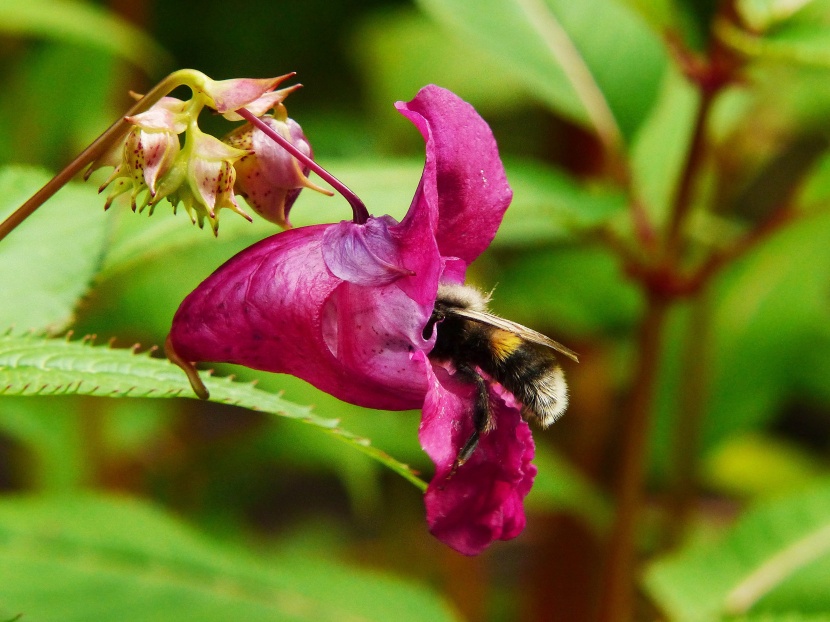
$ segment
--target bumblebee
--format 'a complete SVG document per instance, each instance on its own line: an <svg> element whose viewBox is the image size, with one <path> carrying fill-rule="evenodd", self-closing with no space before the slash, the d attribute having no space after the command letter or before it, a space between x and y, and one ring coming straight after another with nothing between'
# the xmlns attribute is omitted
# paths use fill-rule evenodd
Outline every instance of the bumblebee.
<svg viewBox="0 0 830 622"><path fill-rule="evenodd" d="M424 339L429 338L436 330L436 341L433 349L428 356L433 362L453 364L457 378L475 385L476 391L472 414L474 430L458 454L453 470L464 464L474 452L481 436L494 429L495 423L486 379L482 372L502 385L522 404L522 416L546 428L561 416L567 408L568 394L564 374L553 351L578 361L576 353L542 334L523 326L492 314L486 307L491 297L468 285L440 284L433 312L424 330Z"/></svg>

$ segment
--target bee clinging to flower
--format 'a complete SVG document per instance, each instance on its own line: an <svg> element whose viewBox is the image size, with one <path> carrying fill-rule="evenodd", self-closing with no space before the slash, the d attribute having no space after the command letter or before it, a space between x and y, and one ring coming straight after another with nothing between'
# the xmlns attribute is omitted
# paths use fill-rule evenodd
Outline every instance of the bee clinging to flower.
<svg viewBox="0 0 830 622"><path fill-rule="evenodd" d="M490 432L496 424L490 403L487 381L482 372L502 385L522 404L522 416L544 427L549 426L565 412L568 404L567 384L554 352L558 352L578 362L577 355L571 350L540 333L521 325L492 314L487 307L490 298L472 286L456 284L440 284L438 290L434 310L424 332L426 339L436 330L435 346L429 354L430 360L440 363L453 363L455 375L477 386L472 414L474 430L456 457L455 469L464 464L474 451L482 434Z"/></svg>

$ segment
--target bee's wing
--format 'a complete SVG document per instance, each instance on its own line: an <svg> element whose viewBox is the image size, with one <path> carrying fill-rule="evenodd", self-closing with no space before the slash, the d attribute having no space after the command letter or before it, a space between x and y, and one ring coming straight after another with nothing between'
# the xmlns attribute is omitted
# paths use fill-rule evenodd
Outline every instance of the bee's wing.
<svg viewBox="0 0 830 622"><path fill-rule="evenodd" d="M460 309L456 308L451 311L456 314L472 320L487 324L514 334L528 341L551 348L573 360L578 363L578 355L572 350L540 333L522 325L489 313L470 309Z"/></svg>

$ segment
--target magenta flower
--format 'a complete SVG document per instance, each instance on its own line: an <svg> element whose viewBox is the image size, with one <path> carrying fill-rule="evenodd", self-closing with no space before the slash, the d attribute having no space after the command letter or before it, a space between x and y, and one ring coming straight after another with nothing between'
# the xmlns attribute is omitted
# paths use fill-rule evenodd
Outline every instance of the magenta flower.
<svg viewBox="0 0 830 622"><path fill-rule="evenodd" d="M523 501L535 477L533 440L516 399L497 384L490 382L489 393L497 427L484 435L470 458L454 471L459 453L473 431L472 413L475 388L429 358L436 335L423 333L432 313L439 283L463 283L467 266L491 243L512 196L490 129L470 105L444 89L428 85L411 101L396 106L421 132L426 142L426 164L409 211L400 223L388 216L287 230L264 240L230 259L185 299L174 318L167 349L174 361L225 361L267 371L293 374L347 402L378 409L424 409L418 437L437 469L424 497L429 528L436 537L463 554L476 555L496 539L511 539L522 531L525 521Z"/></svg>

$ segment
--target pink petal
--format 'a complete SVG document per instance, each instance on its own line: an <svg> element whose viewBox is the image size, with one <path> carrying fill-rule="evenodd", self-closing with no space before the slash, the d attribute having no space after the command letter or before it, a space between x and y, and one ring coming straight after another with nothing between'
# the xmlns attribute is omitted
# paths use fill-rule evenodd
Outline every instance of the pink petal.
<svg viewBox="0 0 830 622"><path fill-rule="evenodd" d="M408 227L411 219L424 219L422 193L431 213L437 210L436 238L441 255L460 258L469 265L492 241L512 197L494 137L488 125L478 114L473 107L448 90L430 84L422 89L410 103L398 102L395 107L418 127L427 143L427 168L434 162L436 191L433 195L432 179L425 183L433 174L425 169L424 177L413 202L413 208L401 224Z"/></svg>
<svg viewBox="0 0 830 622"><path fill-rule="evenodd" d="M356 226L347 220L328 227L323 237L323 256L327 267L337 277L354 284L370 286L388 285L404 276L415 274L410 270L397 264L399 252L397 240L389 232L389 227L397 224L391 217L386 216L379 218L371 218L362 226Z"/></svg>
<svg viewBox="0 0 830 622"><path fill-rule="evenodd" d="M245 109L258 117L260 117L284 101L289 94L302 87L299 83L290 87L266 93L261 96L249 104L245 105ZM244 118L234 111L223 113L223 117L230 121L238 121Z"/></svg>
<svg viewBox="0 0 830 622"><path fill-rule="evenodd" d="M442 367L436 366L430 372L430 387L424 405L419 437L422 446L436 465L436 471L425 495L428 526L434 536L460 553L475 556L496 540L509 540L520 534L525 525L523 500L531 488L537 469L531 463L535 450L529 426L521 418L520 409L511 396L496 386L491 388L490 396L497 422L496 429L482 436L478 446L468 461L452 473L452 467L460 450L473 430L471 411L474 387L468 384L459 382Z"/></svg>
<svg viewBox="0 0 830 622"><path fill-rule="evenodd" d="M261 168L265 177L272 185L290 188L302 187L304 182L304 173L295 158L279 145L257 128L253 128L252 135L252 149L257 156ZM313 158L311 148L300 126L292 118L285 121L280 121L271 117L265 117L261 120L287 139L305 155Z"/></svg>
<svg viewBox="0 0 830 622"><path fill-rule="evenodd" d="M253 102L266 93L273 90L280 83L295 74L291 73L274 78L258 79L231 79L218 81L208 80L202 88L214 101L216 111L220 113L232 112Z"/></svg>
<svg viewBox="0 0 830 622"><path fill-rule="evenodd" d="M187 117L182 106L187 103L174 98L165 97L145 112L132 116L124 117L127 122L149 131L164 131L179 134L185 131L187 124Z"/></svg>
<svg viewBox="0 0 830 622"><path fill-rule="evenodd" d="M180 151L179 139L176 135L168 132L141 132L141 142L144 152L144 180L153 195L156 191L156 183L172 166Z"/></svg>
<svg viewBox="0 0 830 622"><path fill-rule="evenodd" d="M262 370L296 375L344 401L373 408L400 410L420 407L426 390L425 363L412 355L431 349L432 343L423 339L421 332L433 308L417 304L393 283L374 287L348 283L335 276L325 265L322 248L323 235L332 225L322 225L285 231L244 250L218 269L184 300L174 318L170 336L177 352L186 360L231 362Z"/></svg>

